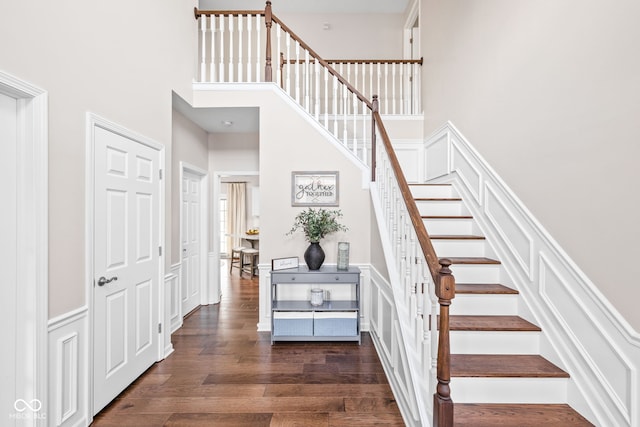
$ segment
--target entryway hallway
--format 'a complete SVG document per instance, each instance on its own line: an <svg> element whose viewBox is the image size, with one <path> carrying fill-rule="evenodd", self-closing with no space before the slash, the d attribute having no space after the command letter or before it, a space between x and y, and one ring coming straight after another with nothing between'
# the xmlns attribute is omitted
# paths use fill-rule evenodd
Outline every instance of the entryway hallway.
<svg viewBox="0 0 640 427"><path fill-rule="evenodd" d="M255 331L258 320L258 279L239 278L236 272L222 283L223 298L220 304L201 307L187 317L182 328L173 334L172 339L175 350L167 359L154 365L94 418L93 426L311 426L400 426L404 424L380 362L368 333L363 333L362 344L350 343L278 343L272 346L269 334Z"/></svg>

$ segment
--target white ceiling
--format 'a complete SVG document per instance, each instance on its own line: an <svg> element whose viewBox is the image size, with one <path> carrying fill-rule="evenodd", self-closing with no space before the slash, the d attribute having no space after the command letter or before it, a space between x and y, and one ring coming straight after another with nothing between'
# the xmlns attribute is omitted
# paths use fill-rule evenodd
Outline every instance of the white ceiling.
<svg viewBox="0 0 640 427"><path fill-rule="evenodd" d="M194 108L180 97L174 93L173 96L173 108L188 118L208 133L254 133L259 131L259 109L255 107L229 108Z"/></svg>
<svg viewBox="0 0 640 427"><path fill-rule="evenodd" d="M407 6L410 0L271 0L273 12L277 15L279 12L296 13L403 13ZM263 10L267 1L262 0L199 0L199 8L205 10Z"/></svg>

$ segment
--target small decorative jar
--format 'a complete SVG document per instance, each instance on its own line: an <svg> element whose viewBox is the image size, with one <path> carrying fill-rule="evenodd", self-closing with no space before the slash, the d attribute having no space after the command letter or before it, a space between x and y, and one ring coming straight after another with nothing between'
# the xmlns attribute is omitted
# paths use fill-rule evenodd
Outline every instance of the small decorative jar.
<svg viewBox="0 0 640 427"><path fill-rule="evenodd" d="M311 290L311 296L310 301L311 305L315 306L319 306L323 304L323 299L324 289L315 288Z"/></svg>

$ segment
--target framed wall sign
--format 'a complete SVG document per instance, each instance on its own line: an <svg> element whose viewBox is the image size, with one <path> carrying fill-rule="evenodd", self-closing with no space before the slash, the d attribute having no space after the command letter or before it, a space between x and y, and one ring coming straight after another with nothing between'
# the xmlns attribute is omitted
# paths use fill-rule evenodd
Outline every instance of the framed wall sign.
<svg viewBox="0 0 640 427"><path fill-rule="evenodd" d="M292 187L291 194L292 206L339 206L339 171L319 172L320 171L310 172L294 171L292 174Z"/></svg>

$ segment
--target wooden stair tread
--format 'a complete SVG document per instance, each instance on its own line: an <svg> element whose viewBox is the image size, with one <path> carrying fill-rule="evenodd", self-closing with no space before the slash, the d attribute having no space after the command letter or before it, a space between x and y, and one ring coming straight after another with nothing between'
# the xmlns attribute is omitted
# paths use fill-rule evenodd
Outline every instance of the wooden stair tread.
<svg viewBox="0 0 640 427"><path fill-rule="evenodd" d="M542 426L549 427L580 427L593 425L567 404L509 404L493 403L489 404L481 403L454 403L454 427L538 427Z"/></svg>
<svg viewBox="0 0 640 427"><path fill-rule="evenodd" d="M456 294L520 294L517 290L510 288L500 284L464 283L456 283Z"/></svg>
<svg viewBox="0 0 640 427"><path fill-rule="evenodd" d="M455 331L541 331L541 328L518 316L502 315L452 315L450 318L450 330Z"/></svg>
<svg viewBox="0 0 640 427"><path fill-rule="evenodd" d="M500 261L493 259L485 257L442 257L439 259L446 259L450 260L452 264L500 264ZM454 274L455 276L455 271Z"/></svg>
<svg viewBox="0 0 640 427"><path fill-rule="evenodd" d="M480 235L430 235L431 240L485 240L485 237Z"/></svg>
<svg viewBox="0 0 640 427"><path fill-rule="evenodd" d="M569 374L541 356L537 355L514 355L508 354L504 355L480 354L451 354L451 377L466 377L485 378L489 377L514 378L528 377L541 378L568 378Z"/></svg>

